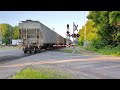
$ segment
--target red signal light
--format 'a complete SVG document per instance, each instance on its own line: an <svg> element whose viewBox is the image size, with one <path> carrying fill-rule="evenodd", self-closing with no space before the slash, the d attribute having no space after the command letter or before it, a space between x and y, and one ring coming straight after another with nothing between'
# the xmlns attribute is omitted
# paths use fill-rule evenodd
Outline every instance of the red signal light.
<svg viewBox="0 0 120 90"><path fill-rule="evenodd" d="M79 37L81 35L77 34L76 36Z"/></svg>
<svg viewBox="0 0 120 90"><path fill-rule="evenodd" d="M69 34L71 32L67 31L66 33Z"/></svg>

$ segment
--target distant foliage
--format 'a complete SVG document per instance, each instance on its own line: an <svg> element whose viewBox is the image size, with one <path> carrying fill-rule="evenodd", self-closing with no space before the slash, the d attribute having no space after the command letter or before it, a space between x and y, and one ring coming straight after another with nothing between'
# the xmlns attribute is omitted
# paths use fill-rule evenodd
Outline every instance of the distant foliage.
<svg viewBox="0 0 120 90"><path fill-rule="evenodd" d="M19 31L18 26L13 27L9 24L5 24L7 23L3 24L0 24L2 33L2 43L5 43L7 46L7 44L11 44L12 43L12 39L18 39L20 35Z"/></svg>
<svg viewBox="0 0 120 90"><path fill-rule="evenodd" d="M88 20L90 21L87 21L86 28L86 38L87 42L90 42L91 44L92 41L97 39L98 37L97 33L97 29L98 28L94 27L94 22L92 20ZM86 27L81 27L83 28L79 30L79 32L80 36L78 40L79 40L79 45L83 45L84 39L84 28Z"/></svg>
<svg viewBox="0 0 120 90"><path fill-rule="evenodd" d="M13 29L11 25L7 24L0 24L1 25L2 35L2 42L6 44L10 44L12 40L12 33Z"/></svg>
<svg viewBox="0 0 120 90"><path fill-rule="evenodd" d="M20 35L19 29L18 26L14 26L16 27L13 27L14 32L13 35L14 40L15 39L19 39Z"/></svg>
<svg viewBox="0 0 120 90"><path fill-rule="evenodd" d="M115 47L119 45L120 43L120 11L90 11L88 16L87 17L89 20L86 25L87 36L86 40L87 38L87 41L90 41L92 46L95 46L93 47L100 49L98 48L102 48L109 45L112 47ZM79 38L79 43L82 44L84 40L84 26L79 32L81 36Z"/></svg>

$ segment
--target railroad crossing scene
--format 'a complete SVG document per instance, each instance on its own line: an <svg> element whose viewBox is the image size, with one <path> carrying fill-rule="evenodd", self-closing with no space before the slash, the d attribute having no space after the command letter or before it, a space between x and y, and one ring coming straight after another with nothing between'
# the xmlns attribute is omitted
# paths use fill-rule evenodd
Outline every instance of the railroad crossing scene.
<svg viewBox="0 0 120 90"><path fill-rule="evenodd" d="M25 11L0 11L0 79L120 79L120 11Z"/></svg>

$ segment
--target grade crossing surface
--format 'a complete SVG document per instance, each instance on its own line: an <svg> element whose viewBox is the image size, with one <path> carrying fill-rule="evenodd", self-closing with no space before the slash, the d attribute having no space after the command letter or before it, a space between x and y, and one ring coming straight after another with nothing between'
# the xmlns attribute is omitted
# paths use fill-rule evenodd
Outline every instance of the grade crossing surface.
<svg viewBox="0 0 120 90"><path fill-rule="evenodd" d="M0 64L0 78L2 79L10 77L10 76L15 74L21 70L29 66L31 66L35 68L44 67L54 68L58 70L64 71L69 73L74 77L72 78L79 79L119 79L120 77L120 71L119 73L120 67L120 57L105 56L99 55L90 55L66 53L62 52L51 51L47 51L42 53L36 54L22 58L12 61Z"/></svg>

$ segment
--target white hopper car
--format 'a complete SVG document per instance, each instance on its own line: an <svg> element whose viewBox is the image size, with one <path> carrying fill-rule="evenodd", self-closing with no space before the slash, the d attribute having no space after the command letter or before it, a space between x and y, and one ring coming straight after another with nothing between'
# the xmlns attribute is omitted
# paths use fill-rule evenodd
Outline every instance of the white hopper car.
<svg viewBox="0 0 120 90"><path fill-rule="evenodd" d="M21 21L21 23L19 23L18 27L19 25L19 28L22 41L23 40L22 44L24 53L30 52L30 54L33 50L36 54L36 52L39 52L43 49L54 48L53 45L65 45L66 43L66 39L60 35L58 34L54 31L49 28L40 22L38 21L27 20L25 21Z"/></svg>

